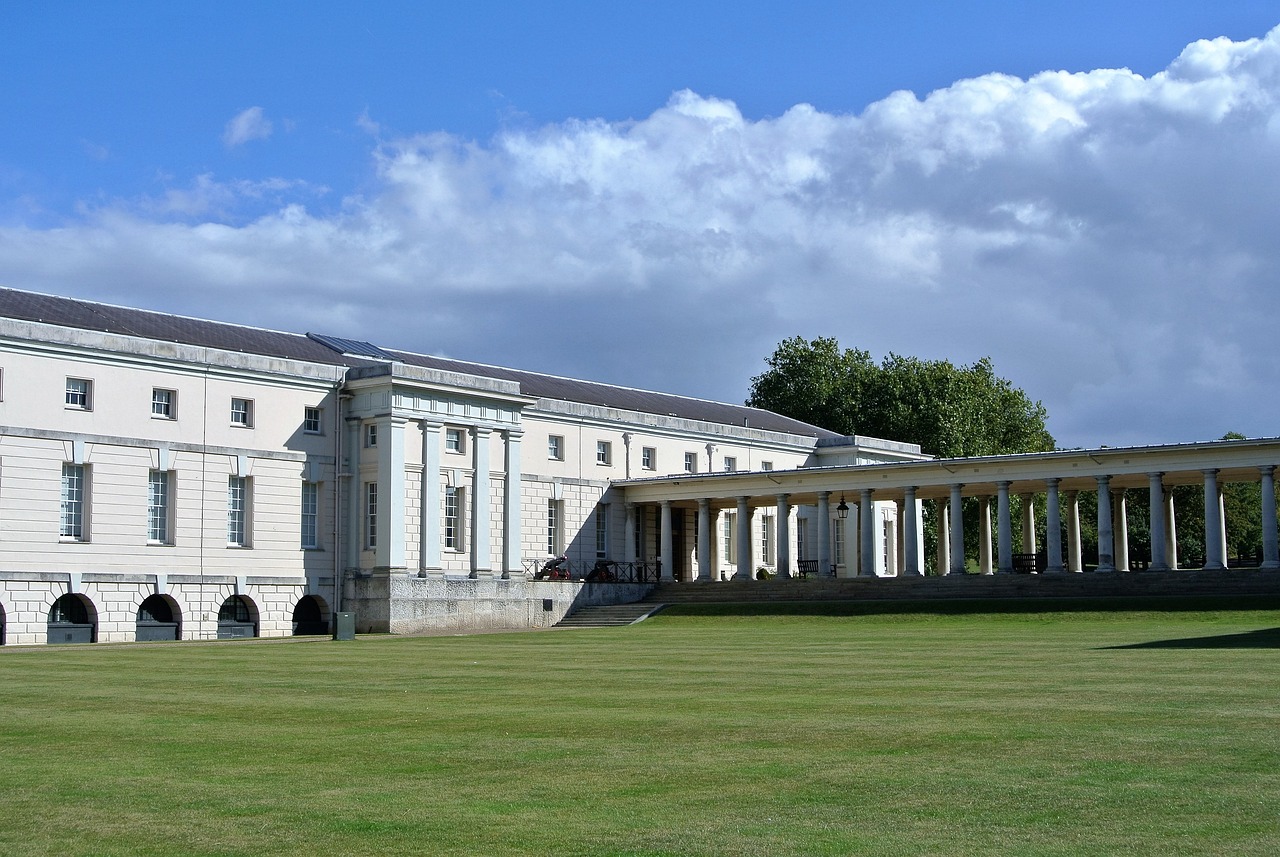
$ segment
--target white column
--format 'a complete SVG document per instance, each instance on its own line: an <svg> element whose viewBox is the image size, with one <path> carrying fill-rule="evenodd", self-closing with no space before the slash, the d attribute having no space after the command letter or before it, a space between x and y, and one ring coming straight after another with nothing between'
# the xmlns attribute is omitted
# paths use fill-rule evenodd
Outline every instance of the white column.
<svg viewBox="0 0 1280 857"><path fill-rule="evenodd" d="M674 563L673 531L672 522L672 505L670 500L662 500L660 507L660 536L659 549L661 565L661 582L673 582L675 578L673 573Z"/></svg>
<svg viewBox="0 0 1280 857"><path fill-rule="evenodd" d="M1021 506L1022 553L1037 554L1037 542L1034 522L1034 495L1030 493L1024 493L1020 495Z"/></svg>
<svg viewBox="0 0 1280 857"><path fill-rule="evenodd" d="M491 431L490 427L476 426L472 431L474 471L471 510L470 577L475 578L492 572L491 552L490 503L490 459L489 442Z"/></svg>
<svg viewBox="0 0 1280 857"><path fill-rule="evenodd" d="M505 503L504 516L503 550L504 560L503 578L510 578L512 573L518 574L522 573L521 556L522 511L521 498L521 451L522 430L512 428L504 432L506 447L505 453L504 498ZM611 542L607 533L606 538Z"/></svg>
<svg viewBox="0 0 1280 857"><path fill-rule="evenodd" d="M1278 539L1277 512L1274 478L1275 466L1267 465L1259 468L1261 477L1261 499L1263 558L1261 568L1267 569L1280 568L1280 539Z"/></svg>
<svg viewBox="0 0 1280 857"><path fill-rule="evenodd" d="M998 491L997 498L997 518L998 536L997 569L998 573L1013 573L1012 554L1012 542L1011 515L1009 499L1009 489L1012 482L1006 481L996 482Z"/></svg>
<svg viewBox="0 0 1280 857"><path fill-rule="evenodd" d="M993 529L992 522L990 496L984 495L979 498L979 572L984 575L990 575L994 573L992 538Z"/></svg>
<svg viewBox="0 0 1280 857"><path fill-rule="evenodd" d="M1114 515L1115 563L1118 571L1128 571L1128 540L1126 489L1122 488L1113 493Z"/></svg>
<svg viewBox="0 0 1280 857"><path fill-rule="evenodd" d="M1178 558L1176 516L1174 493L1172 489L1166 489L1165 494L1166 526L1166 547L1167 561L1172 569L1178 569Z"/></svg>
<svg viewBox="0 0 1280 857"><path fill-rule="evenodd" d="M623 555L626 561L634 566L638 559L636 548L636 529L637 506L633 503L626 503L625 508L624 539L625 543Z"/></svg>
<svg viewBox="0 0 1280 857"><path fill-rule="evenodd" d="M698 501L698 542L697 546L698 576L699 581L708 582L713 579L711 559L712 518L710 512L710 499L703 498Z"/></svg>
<svg viewBox="0 0 1280 857"><path fill-rule="evenodd" d="M1078 491L1068 491L1067 495L1068 505L1068 572L1075 573L1081 573L1083 569L1082 546Z"/></svg>
<svg viewBox="0 0 1280 857"><path fill-rule="evenodd" d="M873 489L862 489L860 495L859 511L860 531L860 563L858 571L859 576L877 576L876 549L876 533L873 494Z"/></svg>
<svg viewBox="0 0 1280 857"><path fill-rule="evenodd" d="M790 535L790 513L789 494L778 494L776 498L777 504L775 541L776 545L776 568L779 578L791 578Z"/></svg>
<svg viewBox="0 0 1280 857"><path fill-rule="evenodd" d="M744 496L737 499L737 571L734 577L738 579L750 580L754 579L751 517L752 513L749 504L749 498Z"/></svg>
<svg viewBox="0 0 1280 857"><path fill-rule="evenodd" d="M1218 469L1207 469L1202 471L1204 479L1204 505L1205 531L1204 535L1205 555L1205 569L1220 569L1225 567L1225 555L1223 550L1221 537L1222 525L1221 506L1219 502L1219 489L1217 481Z"/></svg>
<svg viewBox="0 0 1280 857"><path fill-rule="evenodd" d="M1226 526L1224 484L1218 483L1218 507L1219 511L1218 516L1221 551L1221 555L1224 567L1229 565L1229 559Z"/></svg>
<svg viewBox="0 0 1280 857"><path fill-rule="evenodd" d="M903 574L910 576L923 576L918 550L919 540L919 525L916 496L917 487L909 486L904 489L904 500L902 506L904 513L904 518L902 527L904 554Z"/></svg>
<svg viewBox="0 0 1280 857"><path fill-rule="evenodd" d="M347 417L347 439L346 448L348 452L350 477L348 481L349 489L347 493L348 536L346 544L348 569L356 569L360 567L361 554L364 546L363 505L365 501L365 481L361 466L362 449L361 434L362 421L358 418Z"/></svg>
<svg viewBox="0 0 1280 857"><path fill-rule="evenodd" d="M1162 480L1163 472L1148 473L1149 485L1150 530L1151 560L1150 569L1154 571L1168 571L1165 518L1164 489Z"/></svg>
<svg viewBox="0 0 1280 857"><path fill-rule="evenodd" d="M1046 499L1046 543L1047 555L1046 574L1059 574L1064 572L1062 546L1059 489L1060 478L1047 478L1046 483L1047 488Z"/></svg>
<svg viewBox="0 0 1280 857"><path fill-rule="evenodd" d="M1096 572L1112 572L1116 570L1114 562L1114 541L1111 516L1112 508L1109 483L1111 476L1100 476L1096 478L1098 487L1097 510L1098 558Z"/></svg>
<svg viewBox="0 0 1280 857"><path fill-rule="evenodd" d="M405 510L406 498L404 445L406 419L399 417L387 417L378 421L379 436L377 449L378 471L378 537L375 552L375 566L390 569L404 569L406 565L406 525Z"/></svg>
<svg viewBox="0 0 1280 857"><path fill-rule="evenodd" d="M831 541L829 492L821 490L818 494L817 514L818 534L817 533L818 547L819 573L820 577L835 576L831 567Z"/></svg>
<svg viewBox="0 0 1280 857"><path fill-rule="evenodd" d="M936 573L940 576L948 574L950 570L950 527L949 510L946 499L940 498L936 501L935 507L938 522L937 533L937 548Z"/></svg>
<svg viewBox="0 0 1280 857"><path fill-rule="evenodd" d="M963 511L962 484L951 484L949 497L950 511L949 530L950 542L949 573L964 575L965 569Z"/></svg>
<svg viewBox="0 0 1280 857"><path fill-rule="evenodd" d="M420 515L420 553L419 569L421 573L441 571L441 550L440 439L441 422L424 419L421 423L422 439L422 456Z"/></svg>

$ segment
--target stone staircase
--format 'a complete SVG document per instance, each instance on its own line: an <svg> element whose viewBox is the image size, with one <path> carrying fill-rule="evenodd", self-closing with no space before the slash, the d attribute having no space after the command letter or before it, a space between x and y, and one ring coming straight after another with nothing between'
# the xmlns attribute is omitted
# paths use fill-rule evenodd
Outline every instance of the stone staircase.
<svg viewBox="0 0 1280 857"><path fill-rule="evenodd" d="M664 605L645 601L626 604L579 607L556 624L555 628L587 628L616 627L634 624L660 609Z"/></svg>

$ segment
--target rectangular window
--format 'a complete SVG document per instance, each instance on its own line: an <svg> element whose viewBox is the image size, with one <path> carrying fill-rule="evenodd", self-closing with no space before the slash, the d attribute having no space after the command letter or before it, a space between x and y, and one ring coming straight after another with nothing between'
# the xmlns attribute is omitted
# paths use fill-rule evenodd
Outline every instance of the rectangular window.
<svg viewBox="0 0 1280 857"><path fill-rule="evenodd" d="M724 470L727 472L732 472L737 470L736 457L726 456L724 459Z"/></svg>
<svg viewBox="0 0 1280 857"><path fill-rule="evenodd" d="M446 489L443 534L444 547L456 551L464 551L463 525L464 499L462 487Z"/></svg>
<svg viewBox="0 0 1280 857"><path fill-rule="evenodd" d="M608 504L600 504L596 506L595 523L595 545L597 558L606 558L608 554Z"/></svg>
<svg viewBox="0 0 1280 857"><path fill-rule="evenodd" d="M86 410L92 410L92 390L93 384L92 380L66 377L65 404L67 408Z"/></svg>
<svg viewBox="0 0 1280 857"><path fill-rule="evenodd" d="M554 556L559 556L562 543L561 536L561 502L554 500L549 500L547 510L547 553Z"/></svg>
<svg viewBox="0 0 1280 857"><path fill-rule="evenodd" d="M87 530L85 526L85 513L87 490L87 471L84 465L64 463L62 468L60 537L67 540L80 541L87 541Z"/></svg>
<svg viewBox="0 0 1280 857"><path fill-rule="evenodd" d="M697 473L697 454L693 452L684 452L684 471L687 473Z"/></svg>
<svg viewBox="0 0 1280 857"><path fill-rule="evenodd" d="M301 487L301 517L300 546L304 549L313 549L318 547L318 527L319 485L315 482L303 481Z"/></svg>
<svg viewBox="0 0 1280 857"><path fill-rule="evenodd" d="M836 566L845 566L844 522L838 518L831 521L832 544L833 552L833 561Z"/></svg>
<svg viewBox="0 0 1280 857"><path fill-rule="evenodd" d="M317 407L308 407L304 409L304 422L303 427L304 433L313 434L322 434L322 409Z"/></svg>
<svg viewBox="0 0 1280 857"><path fill-rule="evenodd" d="M247 477L228 476L228 485L227 545L235 547L249 547L248 533L249 513L249 485Z"/></svg>
<svg viewBox="0 0 1280 857"><path fill-rule="evenodd" d="M152 402L151 404L153 417L165 419L176 419L176 402L177 394L174 390L159 388L153 388Z"/></svg>
<svg viewBox="0 0 1280 857"><path fill-rule="evenodd" d="M445 448L447 452L456 453L463 453L465 449L463 431L457 428L447 428L445 432Z"/></svg>
<svg viewBox="0 0 1280 857"><path fill-rule="evenodd" d="M598 465L611 465L611 442L607 441L597 441L597 445L596 460Z"/></svg>
<svg viewBox="0 0 1280 857"><path fill-rule="evenodd" d="M364 526L365 534L364 545L366 550L372 550L377 547L378 529L378 483L369 481L365 486L365 505Z"/></svg>
<svg viewBox="0 0 1280 857"><path fill-rule="evenodd" d="M365 448L373 448L377 446L378 438L378 425L374 423L365 424L364 441Z"/></svg>
<svg viewBox="0 0 1280 857"><path fill-rule="evenodd" d="M251 427L253 424L253 401L241 398L231 398L231 422L232 426Z"/></svg>
<svg viewBox="0 0 1280 857"><path fill-rule="evenodd" d="M722 556L725 562L731 564L735 562L735 554L734 550L735 542L736 513L724 513L723 540L723 547Z"/></svg>
<svg viewBox="0 0 1280 857"><path fill-rule="evenodd" d="M766 514L762 516L761 523L761 562L766 565L774 565L774 516Z"/></svg>
<svg viewBox="0 0 1280 857"><path fill-rule="evenodd" d="M148 478L148 505L147 516L148 530L147 539L150 544L170 544L171 498L169 471L150 470Z"/></svg>
<svg viewBox="0 0 1280 857"><path fill-rule="evenodd" d="M642 468L646 470L656 470L656 449L652 447L642 447L641 460Z"/></svg>
<svg viewBox="0 0 1280 857"><path fill-rule="evenodd" d="M761 461L761 471L773 471L773 463L770 461Z"/></svg>
<svg viewBox="0 0 1280 857"><path fill-rule="evenodd" d="M797 518L796 539L797 543L796 560L804 560L809 558L806 543L806 536L808 520L803 518Z"/></svg>
<svg viewBox="0 0 1280 857"><path fill-rule="evenodd" d="M548 438L548 458L552 460L563 460L564 456L564 437L551 434Z"/></svg>

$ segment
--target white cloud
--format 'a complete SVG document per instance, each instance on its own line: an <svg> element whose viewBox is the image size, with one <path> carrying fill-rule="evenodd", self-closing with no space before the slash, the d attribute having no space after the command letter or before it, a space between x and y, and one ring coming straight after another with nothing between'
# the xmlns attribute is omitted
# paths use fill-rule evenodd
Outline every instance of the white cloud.
<svg viewBox="0 0 1280 857"><path fill-rule="evenodd" d="M375 183L328 214L307 208L323 190L305 181L223 182L202 175L156 199L98 208L60 229L0 228L0 266L12 286L61 291L288 329L318 329L420 350L726 399L740 399L777 341L792 334L838 336L844 345L969 362L982 356L1049 407L1053 429L1063 444L1148 442L1280 431L1280 348L1267 322L1280 316L1276 198L1280 198L1280 33L1279 28L1260 40L1197 42L1150 79L1122 70L974 78L923 96L897 92L857 116L829 115L802 104L775 118L748 120L731 101L681 91L646 118L628 122L573 120L475 142L440 133L389 139L365 114L357 122L375 138ZM259 107L230 122L225 139L233 146L271 133Z"/></svg>
<svg viewBox="0 0 1280 857"><path fill-rule="evenodd" d="M273 132L273 124L265 115L262 107L254 106L247 109L238 114L227 123L222 136L223 144L229 148L237 147L251 141L270 137Z"/></svg>

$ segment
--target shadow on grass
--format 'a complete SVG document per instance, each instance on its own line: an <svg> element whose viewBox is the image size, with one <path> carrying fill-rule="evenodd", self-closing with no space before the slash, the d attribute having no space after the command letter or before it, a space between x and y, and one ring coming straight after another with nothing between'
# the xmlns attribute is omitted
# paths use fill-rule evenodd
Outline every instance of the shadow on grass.
<svg viewBox="0 0 1280 857"><path fill-rule="evenodd" d="M1150 649L1157 648L1180 649L1280 649L1280 628L1271 628L1248 632L1202 637L1183 638L1105 647L1105 649Z"/></svg>
<svg viewBox="0 0 1280 857"><path fill-rule="evenodd" d="M901 601L777 601L757 603L730 603L670 604L658 615L679 616L847 616L901 614L961 615L972 614L1027 614L1134 611L1169 612L1189 612L1251 610L1280 610L1280 596L1134 597L1103 598L967 599Z"/></svg>

